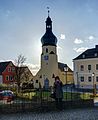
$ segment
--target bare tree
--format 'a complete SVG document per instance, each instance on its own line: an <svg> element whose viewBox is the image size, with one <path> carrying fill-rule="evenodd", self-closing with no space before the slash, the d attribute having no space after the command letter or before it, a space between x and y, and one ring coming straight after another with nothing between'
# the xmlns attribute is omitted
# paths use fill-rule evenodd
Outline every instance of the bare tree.
<svg viewBox="0 0 98 120"><path fill-rule="evenodd" d="M25 69L25 70L22 77L23 80L23 84L21 85L25 84L26 85L26 89L30 89L34 87L33 84L32 79L33 81L33 76L31 72L27 66L23 68ZM22 87L23 87L23 86L22 85Z"/></svg>
<svg viewBox="0 0 98 120"><path fill-rule="evenodd" d="M16 68L15 72L16 70L16 80L18 88L18 92L20 92L21 78L21 77L24 72L24 68L23 70L24 64L24 63L26 60L26 59L21 53L15 61Z"/></svg>

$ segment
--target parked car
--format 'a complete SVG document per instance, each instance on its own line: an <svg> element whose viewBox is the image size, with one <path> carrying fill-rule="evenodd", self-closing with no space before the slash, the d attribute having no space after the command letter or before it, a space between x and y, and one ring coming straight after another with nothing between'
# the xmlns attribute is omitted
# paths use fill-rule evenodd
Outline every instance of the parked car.
<svg viewBox="0 0 98 120"><path fill-rule="evenodd" d="M13 101L14 99L14 95L12 91L8 90L4 90L0 92L0 100L7 100L7 102Z"/></svg>

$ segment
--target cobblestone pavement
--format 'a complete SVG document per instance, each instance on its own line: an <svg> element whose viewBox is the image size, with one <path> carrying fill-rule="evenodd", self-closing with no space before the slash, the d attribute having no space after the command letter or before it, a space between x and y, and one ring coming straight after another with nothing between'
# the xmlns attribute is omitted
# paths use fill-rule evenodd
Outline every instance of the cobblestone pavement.
<svg viewBox="0 0 98 120"><path fill-rule="evenodd" d="M36 113L32 112L28 113L23 113L9 114L3 115L5 114L0 115L0 120L98 120L98 108L91 108L87 109L74 109L70 110L56 111L52 112Z"/></svg>

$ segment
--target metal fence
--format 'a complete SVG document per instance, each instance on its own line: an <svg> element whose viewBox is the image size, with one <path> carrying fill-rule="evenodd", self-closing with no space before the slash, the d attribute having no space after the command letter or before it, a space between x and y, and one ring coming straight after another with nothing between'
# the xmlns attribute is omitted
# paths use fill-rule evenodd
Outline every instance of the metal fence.
<svg viewBox="0 0 98 120"><path fill-rule="evenodd" d="M55 101L55 99L51 98L51 89L47 89L47 90L40 88L42 89L26 89L22 90L19 92L13 88L4 88L4 90L9 90L13 91L14 96L14 100L13 98L12 100L7 98L5 99L1 99L0 102L0 113L7 113L27 111L41 111L45 110L46 111L52 110L56 110L58 109L57 105ZM65 86L63 89L63 96L62 105L59 107L62 109L72 108L81 107L92 107L94 103L93 102L93 94L91 92L87 92L83 90L78 90L73 88L73 87ZM67 89L65 88L67 87Z"/></svg>

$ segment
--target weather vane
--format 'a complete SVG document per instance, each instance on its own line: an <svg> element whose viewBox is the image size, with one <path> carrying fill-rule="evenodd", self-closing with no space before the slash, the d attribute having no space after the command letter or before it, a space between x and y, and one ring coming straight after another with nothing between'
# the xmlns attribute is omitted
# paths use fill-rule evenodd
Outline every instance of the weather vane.
<svg viewBox="0 0 98 120"><path fill-rule="evenodd" d="M50 10L49 9L51 8L47 7L48 12L48 16L49 16Z"/></svg>

